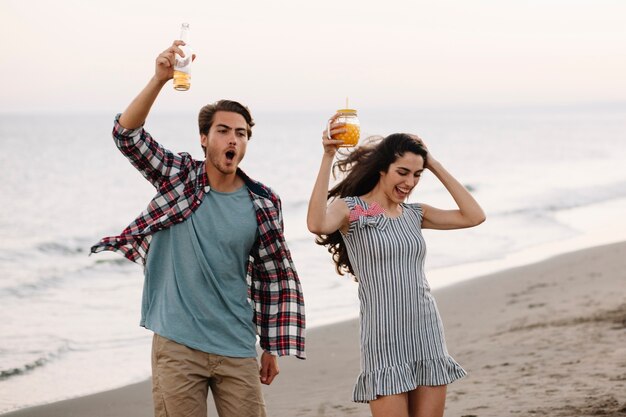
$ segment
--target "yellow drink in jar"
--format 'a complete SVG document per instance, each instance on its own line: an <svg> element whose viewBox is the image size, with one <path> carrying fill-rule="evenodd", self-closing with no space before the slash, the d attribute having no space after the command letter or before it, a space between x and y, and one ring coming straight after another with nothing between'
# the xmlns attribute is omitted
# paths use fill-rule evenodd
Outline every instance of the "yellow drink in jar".
<svg viewBox="0 0 626 417"><path fill-rule="evenodd" d="M337 140L341 140L344 142L340 147L349 147L356 146L360 137L360 124L355 109L341 109L337 111L339 115L335 121L339 123L347 123L343 128L347 131L345 132L333 135L332 138Z"/></svg>
<svg viewBox="0 0 626 417"><path fill-rule="evenodd" d="M334 135L332 139L341 140L345 143L339 146L343 147L347 147L356 146L360 137L360 126L352 124L346 124L343 129L346 129L346 132Z"/></svg>

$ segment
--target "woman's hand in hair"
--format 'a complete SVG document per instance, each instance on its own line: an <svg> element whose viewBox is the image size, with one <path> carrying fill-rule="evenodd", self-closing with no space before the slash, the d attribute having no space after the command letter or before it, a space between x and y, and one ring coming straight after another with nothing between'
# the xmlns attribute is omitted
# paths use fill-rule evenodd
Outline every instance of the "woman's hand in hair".
<svg viewBox="0 0 626 417"><path fill-rule="evenodd" d="M432 154L423 140L423 139L418 136L413 134L409 134L409 136L415 140L428 152L427 157L425 161L425 168L430 170L434 164L438 163L438 161L434 158Z"/></svg>

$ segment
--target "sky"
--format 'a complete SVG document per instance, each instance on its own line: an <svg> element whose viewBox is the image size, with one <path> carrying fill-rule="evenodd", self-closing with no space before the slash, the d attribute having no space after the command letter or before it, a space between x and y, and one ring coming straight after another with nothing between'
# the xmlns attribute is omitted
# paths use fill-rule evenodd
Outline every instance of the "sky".
<svg viewBox="0 0 626 417"><path fill-rule="evenodd" d="M626 102L626 3L622 0L443 0L439 1L301 0L164 1L160 0L0 0L0 76L3 81L0 112L120 112L152 77L155 57L178 37L181 22L191 24L191 43L197 56L192 68L192 88L186 92L176 92L168 84L158 100L159 111L195 111L202 105L221 98L236 99L258 110L303 111L340 108L348 96L352 107L368 109L577 105Z"/></svg>

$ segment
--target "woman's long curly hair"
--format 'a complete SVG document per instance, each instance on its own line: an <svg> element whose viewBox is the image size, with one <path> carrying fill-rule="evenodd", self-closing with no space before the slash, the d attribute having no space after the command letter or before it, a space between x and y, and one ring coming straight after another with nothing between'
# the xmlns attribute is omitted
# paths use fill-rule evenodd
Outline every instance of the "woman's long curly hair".
<svg viewBox="0 0 626 417"><path fill-rule="evenodd" d="M336 179L338 174L345 177L328 192L328 199L342 198L350 196L362 196L371 191L377 184L380 178L380 173L388 171L390 165L407 152L413 153L422 157L426 163L427 151L420 142L407 134L397 133L384 137L372 137L367 139L365 143L339 158L333 167L333 175ZM316 243L326 247L332 256L338 274L343 275L347 272L356 277L348 256L347 249L339 231L327 235L318 235Z"/></svg>

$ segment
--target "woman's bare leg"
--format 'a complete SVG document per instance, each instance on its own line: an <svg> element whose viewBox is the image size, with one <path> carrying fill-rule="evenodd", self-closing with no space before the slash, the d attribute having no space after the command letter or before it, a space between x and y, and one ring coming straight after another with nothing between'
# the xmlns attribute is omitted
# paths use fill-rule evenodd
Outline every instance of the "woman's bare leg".
<svg viewBox="0 0 626 417"><path fill-rule="evenodd" d="M442 385L440 386L420 386L416 389L408 393L410 414L410 417L443 417L444 413L447 385Z"/></svg>
<svg viewBox="0 0 626 417"><path fill-rule="evenodd" d="M375 400L369 402L372 415L372 417L409 417L409 404L408 393L384 396L380 396Z"/></svg>

